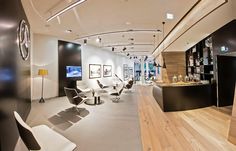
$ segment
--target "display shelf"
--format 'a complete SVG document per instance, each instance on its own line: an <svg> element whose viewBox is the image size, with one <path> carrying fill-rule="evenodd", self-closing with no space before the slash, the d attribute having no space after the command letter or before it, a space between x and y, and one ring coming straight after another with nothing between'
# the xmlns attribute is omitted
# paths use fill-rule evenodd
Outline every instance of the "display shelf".
<svg viewBox="0 0 236 151"><path fill-rule="evenodd" d="M213 50L211 42L211 37L207 37L207 38L201 41L194 46L188 50L186 52L186 73L188 76L193 75L200 74L200 80L208 80L210 81L214 79L213 58Z"/></svg>

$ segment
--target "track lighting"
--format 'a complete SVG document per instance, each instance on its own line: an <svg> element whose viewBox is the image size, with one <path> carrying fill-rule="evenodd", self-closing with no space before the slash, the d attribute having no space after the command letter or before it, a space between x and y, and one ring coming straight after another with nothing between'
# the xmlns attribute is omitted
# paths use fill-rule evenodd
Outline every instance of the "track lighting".
<svg viewBox="0 0 236 151"><path fill-rule="evenodd" d="M87 39L84 39L84 45L87 45Z"/></svg>
<svg viewBox="0 0 236 151"><path fill-rule="evenodd" d="M128 48L124 47L123 50L124 51Z"/></svg>
<svg viewBox="0 0 236 151"><path fill-rule="evenodd" d="M112 47L112 51L116 50L114 49L116 48Z"/></svg>
<svg viewBox="0 0 236 151"><path fill-rule="evenodd" d="M127 56L131 55L129 54L128 52Z"/></svg>
<svg viewBox="0 0 236 151"><path fill-rule="evenodd" d="M101 43L102 40L99 36L96 40L97 43Z"/></svg>
<svg viewBox="0 0 236 151"><path fill-rule="evenodd" d="M153 66L155 66L156 68L157 65L155 61L154 60Z"/></svg>

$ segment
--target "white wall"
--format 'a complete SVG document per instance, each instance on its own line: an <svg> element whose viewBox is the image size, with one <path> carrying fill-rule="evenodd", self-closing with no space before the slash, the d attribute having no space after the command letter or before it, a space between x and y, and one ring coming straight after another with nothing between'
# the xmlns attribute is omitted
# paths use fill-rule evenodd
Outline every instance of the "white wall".
<svg viewBox="0 0 236 151"><path fill-rule="evenodd" d="M83 76L83 77L82 81L92 88L98 88L98 86L96 80L98 79L103 83L107 85L111 85L113 80L113 77L103 77L103 73L101 78L91 79L89 79L89 64L101 64L102 66L102 72L103 70L103 65L112 65L112 69L113 75L116 74L121 78L123 78L123 64L128 64L129 67L133 67L134 65L133 61L124 56L118 55L113 52L106 50L101 49L90 45L82 45L82 66L83 72L82 70Z"/></svg>
<svg viewBox="0 0 236 151"><path fill-rule="evenodd" d="M35 34L33 35L32 62L32 100L38 100L41 96L41 87L42 83L41 78L37 74L39 68L45 68L49 70L49 75L45 77L44 86L44 97L47 98L58 97L58 38L46 35ZM118 55L113 52L92 46L88 45L82 45L81 50L82 48L82 73L83 77L82 81L92 88L98 88L96 81L97 79L89 79L89 64L101 64L103 70L103 65L112 65L113 74L117 74L121 78L123 78L123 64L128 64L129 67L133 67L134 63L131 60L124 56ZM102 77L98 79L103 83L106 84L112 84L112 77L108 77L104 78Z"/></svg>
<svg viewBox="0 0 236 151"><path fill-rule="evenodd" d="M48 36L38 34L34 34L33 36L32 61L31 66L32 64L32 100L38 99L41 97L42 79L38 74L38 69L43 68L47 69L49 73L45 78L44 85L44 98L49 98L53 97L58 96L58 47L57 49L58 42L56 38Z"/></svg>

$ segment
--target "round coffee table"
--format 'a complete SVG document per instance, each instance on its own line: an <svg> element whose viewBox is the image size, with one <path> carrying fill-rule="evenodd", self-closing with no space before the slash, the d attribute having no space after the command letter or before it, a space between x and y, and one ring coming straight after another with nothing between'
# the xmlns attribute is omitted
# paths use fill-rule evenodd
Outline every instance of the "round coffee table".
<svg viewBox="0 0 236 151"><path fill-rule="evenodd" d="M95 93L94 96L89 97L87 101L85 101L85 104L90 105L99 105L103 103L103 100L102 102L101 97L99 93Z"/></svg>

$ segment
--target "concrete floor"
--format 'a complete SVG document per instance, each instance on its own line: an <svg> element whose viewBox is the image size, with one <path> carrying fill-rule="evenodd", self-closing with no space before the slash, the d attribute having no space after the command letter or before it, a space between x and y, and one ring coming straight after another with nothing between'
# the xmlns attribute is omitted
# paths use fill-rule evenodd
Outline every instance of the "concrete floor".
<svg viewBox="0 0 236 151"><path fill-rule="evenodd" d="M109 94L104 94L101 97L104 102L103 104L94 106L90 106L85 104L79 105L80 113L75 112L72 106L69 102L66 97L54 98L55 99L46 100L46 103L40 104L37 102L32 102L32 109L28 118L27 122L30 126L34 126L38 125L43 124L47 125L69 139L73 142L77 144L78 150L83 151L141 151L142 149L140 129L139 121L138 108L138 104L136 96L134 90L131 92L124 92L121 97L121 100L117 103L113 103L110 98ZM15 150L18 151L22 151L27 150L21 140L19 140Z"/></svg>

